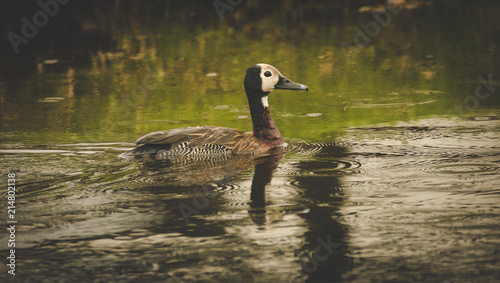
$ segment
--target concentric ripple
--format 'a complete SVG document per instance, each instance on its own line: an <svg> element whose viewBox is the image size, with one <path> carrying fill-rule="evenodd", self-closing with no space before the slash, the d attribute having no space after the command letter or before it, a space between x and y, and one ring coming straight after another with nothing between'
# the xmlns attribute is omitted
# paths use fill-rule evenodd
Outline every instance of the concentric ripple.
<svg viewBox="0 0 500 283"><path fill-rule="evenodd" d="M463 174L484 173L489 173L493 172L498 171L500 167L496 165L492 164L484 163L465 163L463 164L447 164L435 166L432 170L437 173L450 174Z"/></svg>

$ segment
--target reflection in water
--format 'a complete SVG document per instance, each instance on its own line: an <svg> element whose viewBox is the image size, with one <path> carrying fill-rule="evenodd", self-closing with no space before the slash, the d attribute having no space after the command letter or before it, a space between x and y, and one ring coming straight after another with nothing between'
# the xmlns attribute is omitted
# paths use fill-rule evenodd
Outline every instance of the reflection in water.
<svg viewBox="0 0 500 283"><path fill-rule="evenodd" d="M250 207L252 208L251 213L255 216L262 214L265 216L266 197L265 189L267 184L271 182L274 172L278 166L283 156L282 152L274 152L270 154L272 155L262 157L257 159L255 163L255 169L251 187ZM255 223L262 226L265 222L259 221ZM274 149L277 150L282 150L278 149Z"/></svg>
<svg viewBox="0 0 500 283"><path fill-rule="evenodd" d="M340 178L343 172L342 159L348 155L345 148L334 144L330 144L317 153L317 157L297 162L297 168L301 174L293 178L295 186L302 189L302 198L310 203L307 213L300 214L307 226L307 230L304 235L304 242L299 253L302 259L303 275L307 282L341 282L343 273L351 269L352 260L347 254L348 232L346 226L339 222L339 209L344 203L344 195Z"/></svg>
<svg viewBox="0 0 500 283"><path fill-rule="evenodd" d="M246 277L259 282L273 280L297 282L383 281L390 277L394 281L425 279L450 280L469 277L476 270L483 270L482 281L491 281L497 272L480 262L500 262L495 247L499 214L498 201L499 156L497 120L476 120L460 121L451 126L449 120L431 119L392 127L379 126L349 129L344 142L316 144L291 143L285 152L256 158L227 160L214 163L144 163L117 158L119 153L129 150L132 144L63 144L51 147L23 147L1 151L6 168L14 168L22 162L24 167L15 169L19 196L19 234L23 236L18 246L19 270L30 270L30 274L22 274L27 280L38 281L46 278L46 272L62 274L70 280L85 279L103 281L140 278L172 281L239 281ZM466 260L456 260L464 252Z"/></svg>
<svg viewBox="0 0 500 283"><path fill-rule="evenodd" d="M293 126L281 127L283 136L305 140L324 140L324 136L348 126L403 121L447 113L462 114L480 108L500 105L495 95L480 100L474 95L476 87L482 83L476 78L492 79L488 87L495 87L500 64L488 64L498 60L499 44L496 34L498 2L492 1L482 6L469 2L457 4L429 1L417 9L406 9L391 18L390 24L366 46L347 60L340 47L342 41L352 45L357 29L375 20L372 13L359 13L367 1L350 1L348 9L338 2L315 4L299 3L279 5L287 0L272 2L259 0L259 4L242 2L240 9L221 23L211 3L165 3L161 1L145 6L135 1L89 1L69 3L17 57L8 53L0 63L0 142L23 142L47 144L57 142L105 142L132 141L142 134L158 130L208 124L248 130L249 119L236 119L248 115L245 97L239 80L247 67L259 62L270 62L311 83L314 89L305 100L297 94L288 94L284 97L272 96L273 112L278 123ZM1 10L0 27L4 34L17 29L16 25L23 16L32 15L30 8L40 9L36 3L24 1L11 1ZM11 48L2 36L5 46L0 52L10 52ZM487 87L480 91L485 98ZM221 110L218 105L231 106ZM467 100L473 105L462 105ZM374 10L381 12L383 5Z"/></svg>
<svg viewBox="0 0 500 283"><path fill-rule="evenodd" d="M333 192L338 191L339 183L338 176L329 174L338 169L333 160L346 156L345 149L330 143L329 147L322 148L317 145L310 146L322 160L308 160L300 161L294 165L299 172L322 172L319 183L317 176L299 175L286 182L294 183L297 188L304 189L300 201L314 204L305 210L296 204L288 208L278 208L272 203L280 200L272 198L266 201L266 186L271 183L274 173L283 157L282 147L266 155L255 158L236 156L226 160L217 162L218 166L192 162L186 163L181 162L177 164L156 162L148 164L147 170L148 179L156 175L155 181L159 180L158 175L162 176L163 186L171 186L174 180L173 175L180 175L176 168L183 168L183 175L188 175L182 180L187 182L185 186L194 186L189 179L200 180L192 175L209 176L220 176L219 170L236 175L242 168L235 171L237 167L233 167L234 161L243 159L247 161L247 166L253 163L255 168L251 182L250 197L249 202L243 206L248 206L248 214L252 222L242 221L245 217L239 212L241 218L233 225L229 223L221 224L226 227L226 237L236 236L263 246L258 251L266 253L265 249L274 254L276 248L279 250L286 247L280 238L281 234L303 238L300 244L293 244L295 251L291 257L282 261L294 265L296 272L289 275L289 280L313 282L339 280L344 272L348 270L351 264L349 259L346 255L346 228L331 218L342 203L342 196L337 194L335 202L331 202ZM181 203L179 208L187 224L197 227L208 225L196 214L219 213L225 210L215 204L214 186L210 188L210 193L205 186L204 191L198 190L193 197L192 205ZM290 223L280 228L272 227L280 224L289 213L295 214L300 209L299 215L302 220L294 224ZM263 238L259 234L267 230L267 234L278 240L279 246L270 245L262 242ZM206 234L196 229L196 236L209 236L224 235L211 224L210 232ZM274 256L262 259L260 265L264 264L275 265L269 261L280 263L280 257ZM163 167L161 172L156 171L152 176L148 172L153 168L152 164L156 164L156 168ZM217 187L222 188L226 186L225 181L232 176L227 175L225 180L219 180ZM330 206L320 207L319 203L330 203ZM202 181L207 183L215 180L206 178ZM314 156L307 152L309 159ZM251 266L257 263L246 262ZM227 191L221 193L225 195L231 192ZM237 189L231 185L231 190ZM181 183L175 182L176 187ZM188 230L183 233L191 234Z"/></svg>
<svg viewBox="0 0 500 283"><path fill-rule="evenodd" d="M342 274L350 269L353 261L347 255L346 227L334 219L338 214L339 207L343 204L343 195L339 177L356 165L340 159L347 156L346 149L339 143L329 143L327 144L293 144L291 148L308 157L293 164L299 174L290 178L288 182L301 190L300 201L311 204L299 213L302 221L291 225L303 226L303 234L295 235L303 238L299 246L295 246L292 260L295 264L296 273L291 278L292 282L306 280L307 282L338 281L342 279ZM282 221L289 212L296 212L302 205L286 209L280 208L280 216L276 218L276 208L272 203L279 200L270 199L266 202L266 186L271 183L274 173L283 157L283 148L279 148L267 155L255 158L247 156L234 156L225 160L216 160L211 163L203 162L183 162L179 160L169 160L169 162L159 162L155 159L146 161L148 171L144 172L150 180L163 181L162 186L202 186L214 181L219 181L219 187L225 187L224 182L245 169L235 164L250 166L252 162L255 168L251 183L250 199L248 205L249 216L256 227L250 227L251 223L237 223L236 227L226 226L227 231L249 240L259 242L262 236L245 234L254 229L271 230L275 237L281 233L290 233L273 231L271 227ZM194 190L193 203L180 203L179 209L187 224L202 225L199 218L190 221L199 214L204 214L218 209L208 205L214 200L213 187ZM221 171L226 174L223 179L215 180L211 176L222 176ZM280 262L276 257L271 260ZM194 181L202 182L194 185ZM292 227L282 227L286 230ZM161 171L155 170L162 167ZM271 190L277 189L270 186ZM272 208L268 211L268 205Z"/></svg>
<svg viewBox="0 0 500 283"><path fill-rule="evenodd" d="M233 177L251 167L252 162L255 157L251 155L219 156L212 158L209 156L205 158L199 157L195 159L179 156L162 160L157 160L155 156L144 155L138 156L129 156L127 151L119 156L124 157L131 160L139 165L144 170L140 171L143 175L137 178L145 179L145 182L162 183L174 186L184 187L195 186L205 186L211 183L223 183L228 181Z"/></svg>

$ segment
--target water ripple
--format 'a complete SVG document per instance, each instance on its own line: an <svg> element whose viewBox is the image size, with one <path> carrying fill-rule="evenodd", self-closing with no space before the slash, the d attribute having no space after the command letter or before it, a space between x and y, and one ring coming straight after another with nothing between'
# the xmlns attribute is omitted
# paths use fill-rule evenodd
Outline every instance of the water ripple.
<svg viewBox="0 0 500 283"><path fill-rule="evenodd" d="M484 174L491 173L497 172L497 174L500 167L496 165L492 164L480 163L476 164L472 163L464 163L462 164L448 164L438 165L432 168L431 172L432 171L439 173L448 174L463 174L484 173Z"/></svg>

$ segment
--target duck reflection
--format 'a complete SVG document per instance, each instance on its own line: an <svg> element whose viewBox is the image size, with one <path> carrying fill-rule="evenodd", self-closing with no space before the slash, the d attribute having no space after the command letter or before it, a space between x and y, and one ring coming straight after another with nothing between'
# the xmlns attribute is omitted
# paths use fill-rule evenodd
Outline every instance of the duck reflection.
<svg viewBox="0 0 500 283"><path fill-rule="evenodd" d="M189 218L189 226L182 225L182 219L175 223L181 233L194 237L229 237L236 236L248 244L263 243L263 237L272 237L267 240L275 244L265 247L265 251L255 251L255 255L249 255L249 259L260 257L259 253L272 253L282 250L292 254L292 259L276 256L273 260L293 262L295 273L293 279L299 282L341 282L343 274L351 269L352 260L348 254L348 230L346 225L338 221L341 207L345 197L341 179L350 163L345 161L349 154L344 146L339 144L330 144L307 148L290 146L285 153L282 147L261 156L235 156L222 160L207 160L187 161L171 160L167 162L141 161L142 171L142 181L160 184L162 188L178 192L186 187L197 188L206 192L210 203L202 209L192 205L196 210L195 217ZM235 213L240 217L237 221L208 217L222 214L227 215ZM251 187L249 201L245 202L243 197L233 196L242 192ZM191 200L189 195L176 200L168 199L169 204L175 201L188 204ZM228 209L236 205L245 206L248 211L246 218L239 208ZM248 180L246 172L254 166L253 176ZM309 152L296 158L291 151ZM280 244L283 238L290 239L293 243ZM165 227L172 226L171 218L166 220ZM240 187L240 190L225 189L232 186ZM284 160L284 154L292 154Z"/></svg>
<svg viewBox="0 0 500 283"><path fill-rule="evenodd" d="M345 199L341 178L345 171L341 170L352 165L343 159L349 156L344 145L334 143L325 145L316 145L313 150L315 154L294 164L297 173L287 177L292 179L291 183L300 189L301 203L308 203L308 207L300 215L304 222L305 230L301 247L294 252L301 263L301 270L294 280L298 282L341 282L343 274L352 268L352 258L348 256L348 232L346 226L338 221L339 210ZM260 158L255 161L255 172L252 180L251 191L250 216L255 225L262 226L269 224L272 212L267 212L266 207L272 200L266 203L266 186L270 184L277 167L282 160L283 153Z"/></svg>
<svg viewBox="0 0 500 283"><path fill-rule="evenodd" d="M278 147L268 151L265 155L253 156L255 155L240 155L226 156L215 159L210 157L193 159L181 158L171 158L158 161L154 156L146 155L138 157L128 158L134 161L142 168L141 172L142 178L148 178L148 182L153 183L162 182L171 186L179 186L183 187L196 186L203 186L213 183L221 183L229 182L231 178L252 167L255 167L255 172L252 183L252 207L256 207L261 206L261 202L265 202L265 195L259 196L258 195L264 194L266 184L270 183L274 171L283 157L283 147ZM262 200L257 199L262 196Z"/></svg>
<svg viewBox="0 0 500 283"><path fill-rule="evenodd" d="M341 282L343 274L352 268L352 258L348 256L348 230L346 225L338 221L339 217L339 211L345 199L341 178L345 171L338 169L346 167L346 161L342 161L348 154L345 147L341 145L331 144L321 149L312 159L300 161L297 165L298 170L303 173L293 177L296 186L301 189L302 197L310 203L308 212L300 214L307 226L307 230L304 234L303 244L298 253L302 261L302 273L297 278L305 279L306 282Z"/></svg>
<svg viewBox="0 0 500 283"><path fill-rule="evenodd" d="M278 166L283 157L283 151L278 149L273 152L269 155L255 159L254 162L255 169L252 181L249 209L249 214L253 222L257 225L261 226L267 224L266 215L266 187L271 181L273 177L273 174Z"/></svg>

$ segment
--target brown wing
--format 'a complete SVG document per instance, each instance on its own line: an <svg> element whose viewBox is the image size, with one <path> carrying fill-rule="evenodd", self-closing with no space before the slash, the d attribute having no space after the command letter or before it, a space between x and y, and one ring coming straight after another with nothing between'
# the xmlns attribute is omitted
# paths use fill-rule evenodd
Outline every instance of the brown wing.
<svg viewBox="0 0 500 283"><path fill-rule="evenodd" d="M145 145L149 144L154 145L170 145L170 148L175 148L180 145L187 147L195 147L210 144L224 146L236 153L259 153L267 150L266 145L254 137L236 129L221 127L213 127L205 126L203 127L188 127L150 133L142 137L137 140L137 145Z"/></svg>

